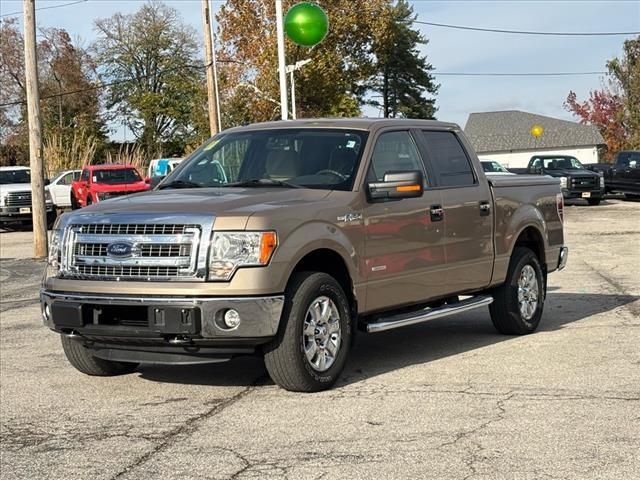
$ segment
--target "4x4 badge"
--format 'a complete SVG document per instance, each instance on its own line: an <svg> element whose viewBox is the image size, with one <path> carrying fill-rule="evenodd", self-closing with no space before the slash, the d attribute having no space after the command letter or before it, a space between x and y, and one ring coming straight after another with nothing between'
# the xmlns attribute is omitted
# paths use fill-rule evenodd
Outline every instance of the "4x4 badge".
<svg viewBox="0 0 640 480"><path fill-rule="evenodd" d="M337 217L337 221L340 222L353 222L362 220L362 214L360 213L350 213Z"/></svg>

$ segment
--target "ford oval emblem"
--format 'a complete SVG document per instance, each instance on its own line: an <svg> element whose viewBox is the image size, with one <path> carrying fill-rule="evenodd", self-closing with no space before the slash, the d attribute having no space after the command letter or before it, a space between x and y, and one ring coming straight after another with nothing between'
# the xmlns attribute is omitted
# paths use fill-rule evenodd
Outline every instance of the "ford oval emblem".
<svg viewBox="0 0 640 480"><path fill-rule="evenodd" d="M134 248L133 244L126 242L117 242L108 244L106 251L107 255L113 257L118 257L123 258L132 256Z"/></svg>

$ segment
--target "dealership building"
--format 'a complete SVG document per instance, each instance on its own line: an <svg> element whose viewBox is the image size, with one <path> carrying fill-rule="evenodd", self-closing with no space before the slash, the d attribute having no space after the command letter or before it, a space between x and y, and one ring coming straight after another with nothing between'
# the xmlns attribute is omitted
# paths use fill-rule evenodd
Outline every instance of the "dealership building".
<svg viewBox="0 0 640 480"><path fill-rule="evenodd" d="M574 156L584 163L598 163L598 149L604 145L604 139L596 127L536 114L514 110L507 111L483 112L470 114L464 130L480 158L496 160L508 168L526 168L532 156L542 154L557 154ZM543 133L536 138L530 133L534 124L543 127Z"/></svg>

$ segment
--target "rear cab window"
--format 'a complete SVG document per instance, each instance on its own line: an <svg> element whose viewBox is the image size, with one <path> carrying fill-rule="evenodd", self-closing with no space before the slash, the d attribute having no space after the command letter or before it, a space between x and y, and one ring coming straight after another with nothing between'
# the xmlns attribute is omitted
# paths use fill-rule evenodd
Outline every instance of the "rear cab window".
<svg viewBox="0 0 640 480"><path fill-rule="evenodd" d="M471 162L466 153L456 134L449 131L435 131L421 130L420 135L422 142L422 146L425 151L439 187L465 187L477 185L477 180ZM425 165L425 166L429 172L429 165Z"/></svg>

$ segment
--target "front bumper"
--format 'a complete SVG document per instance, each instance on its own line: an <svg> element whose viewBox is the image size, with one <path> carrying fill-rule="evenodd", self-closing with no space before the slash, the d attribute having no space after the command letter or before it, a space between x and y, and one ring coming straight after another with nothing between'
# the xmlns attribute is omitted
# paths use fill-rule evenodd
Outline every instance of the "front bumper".
<svg viewBox="0 0 640 480"><path fill-rule="evenodd" d="M566 199L581 199L579 198L588 199L603 199L605 195L604 189L591 190L587 191L580 190L566 189L562 189L563 197Z"/></svg>
<svg viewBox="0 0 640 480"><path fill-rule="evenodd" d="M30 206L26 206L24 207L0 207L0 221L8 223L13 222L28 220L32 220L32 210ZM46 213L49 215L54 212L54 205L49 203L46 206Z"/></svg>
<svg viewBox="0 0 640 480"><path fill-rule="evenodd" d="M284 303L284 296L222 298L218 297L121 296L90 294L64 293L41 290L40 297L44 324L56 332L72 336L93 350L96 356L112 360L167 364L198 363L232 356L241 353L249 353L258 345L266 343L276 335ZM230 309L236 310L240 317L240 324L232 329L225 327L223 314Z"/></svg>

